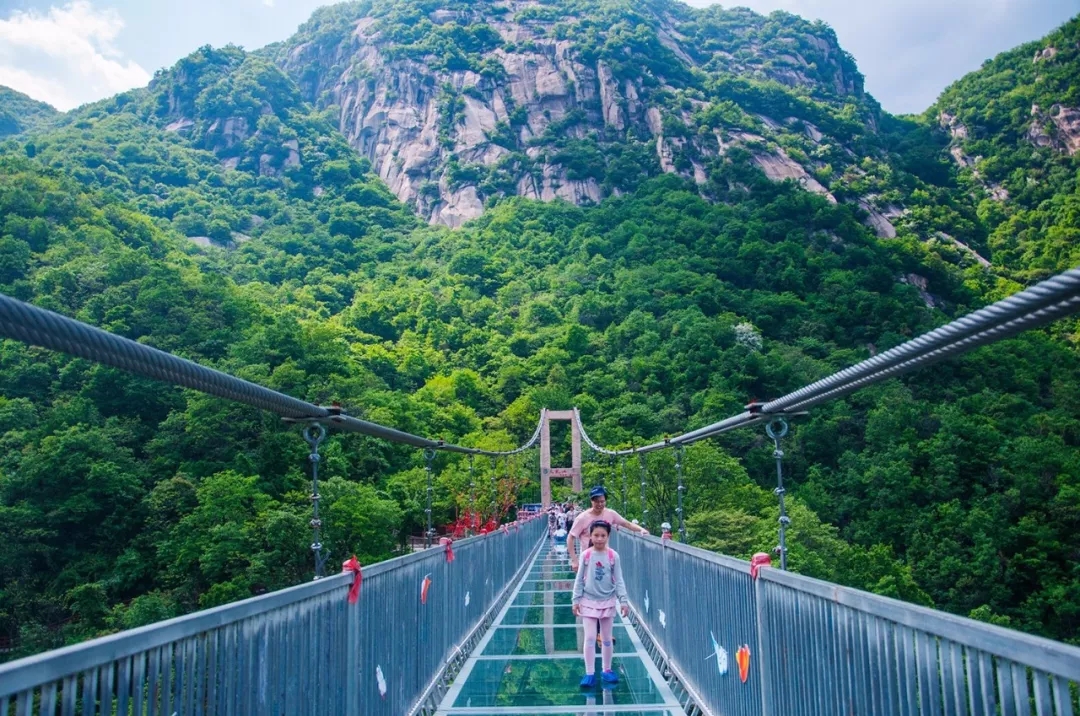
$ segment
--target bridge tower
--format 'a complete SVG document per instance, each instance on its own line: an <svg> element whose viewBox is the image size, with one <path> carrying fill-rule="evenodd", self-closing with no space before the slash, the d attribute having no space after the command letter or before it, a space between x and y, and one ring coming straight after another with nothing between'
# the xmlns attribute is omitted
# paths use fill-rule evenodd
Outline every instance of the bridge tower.
<svg viewBox="0 0 1080 716"><path fill-rule="evenodd" d="M572 478L573 491L580 491L582 487L581 452L581 434L572 410L559 411L547 410L544 414L541 427L540 446L541 493L542 503L545 508L551 504L551 478L557 478L563 479ZM555 420L562 421L569 421L571 425L571 436L572 444L571 448L572 464L569 468L565 467L551 468L550 422Z"/></svg>

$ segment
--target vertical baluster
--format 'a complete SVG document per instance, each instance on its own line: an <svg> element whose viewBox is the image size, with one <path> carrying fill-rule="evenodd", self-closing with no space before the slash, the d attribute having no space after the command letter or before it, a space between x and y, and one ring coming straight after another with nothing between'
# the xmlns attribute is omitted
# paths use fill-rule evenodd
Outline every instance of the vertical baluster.
<svg viewBox="0 0 1080 716"><path fill-rule="evenodd" d="M41 687L39 711L39 716L55 716L57 693L57 686L56 682L51 682Z"/></svg>
<svg viewBox="0 0 1080 716"><path fill-rule="evenodd" d="M298 669L302 668L298 659L296 625L296 615L293 607L288 613L284 620L282 634L286 658L285 678L286 690L286 695L284 713L290 715L299 713L299 694Z"/></svg>
<svg viewBox="0 0 1080 716"><path fill-rule="evenodd" d="M1016 712L1022 716L1030 716L1030 694L1027 677L1027 670L1026 666L1015 663L1012 666L1014 691L1015 695Z"/></svg>
<svg viewBox="0 0 1080 716"><path fill-rule="evenodd" d="M61 696L61 712L62 716L75 716L78 693L78 680L76 675L68 675L64 680ZM0 714L7 716L6 710L0 708Z"/></svg>
<svg viewBox="0 0 1080 716"><path fill-rule="evenodd" d="M878 618L868 614L865 619L865 631L868 649L869 680L867 684L870 708L874 714L883 714L884 710L882 700L882 687L884 680L884 665L883 651L881 647L881 636L879 629Z"/></svg>
<svg viewBox="0 0 1080 716"><path fill-rule="evenodd" d="M190 714L185 703L185 693L189 682L188 667L188 660L186 652L188 640L182 640L175 644L173 661L174 667L173 686L172 691L174 695L173 702L173 709L178 713Z"/></svg>
<svg viewBox="0 0 1080 716"><path fill-rule="evenodd" d="M914 631L907 627L901 627L902 670L900 679L902 700L902 706L901 713L905 716L915 716L918 712L918 677L915 636Z"/></svg>
<svg viewBox="0 0 1080 716"><path fill-rule="evenodd" d="M957 716L953 695L953 685L956 679L963 676L955 673L954 666L951 656L951 643L942 638L939 643L940 656L939 661L939 672L941 684L943 712L947 716Z"/></svg>
<svg viewBox="0 0 1080 716"><path fill-rule="evenodd" d="M829 684L832 676L828 673L830 653L830 643L829 634L825 624L824 607L820 598L814 598L812 604L814 644L819 656L814 662L814 683L815 697L813 705L815 713L822 714L832 711L828 698Z"/></svg>
<svg viewBox="0 0 1080 716"><path fill-rule="evenodd" d="M980 673L980 684L982 695L981 699L984 704L984 713L989 713L996 710L995 706L996 702L995 693L994 670L993 658L990 654L984 653L980 653L979 665Z"/></svg>
<svg viewBox="0 0 1080 716"><path fill-rule="evenodd" d="M999 703L1001 716L1017 716L1016 703L1014 698L1013 679L1013 674L1011 662L999 657L997 659L997 676L999 695Z"/></svg>
<svg viewBox="0 0 1080 716"><path fill-rule="evenodd" d="M860 686L861 702L863 709L862 713L876 713L872 701L872 684L873 680L872 669L872 655L869 628L871 617L861 612L857 612L857 640L860 665L860 678L862 682Z"/></svg>
<svg viewBox="0 0 1080 716"><path fill-rule="evenodd" d="M146 685L145 682L145 662L150 657L149 653L144 652L135 655L133 663L132 690L133 716L143 716L144 693Z"/></svg>
<svg viewBox="0 0 1080 716"><path fill-rule="evenodd" d="M207 653L207 647L211 632L205 632L193 638L195 652L193 666L193 716L204 716L207 710L206 697L207 683L209 674L206 661Z"/></svg>
<svg viewBox="0 0 1080 716"><path fill-rule="evenodd" d="M175 661L173 644L168 644L162 647L162 658L161 671L162 677L161 700L161 712L162 716L173 716L175 701L173 697L174 665Z"/></svg>
<svg viewBox="0 0 1080 716"><path fill-rule="evenodd" d="M217 640L216 649L218 653L217 659L218 669L218 701L220 705L219 712L223 716L231 716L234 712L233 707L235 686L235 662L233 633L232 624L221 626L217 631Z"/></svg>
<svg viewBox="0 0 1080 716"><path fill-rule="evenodd" d="M115 662L110 662L104 666L100 676L101 684L100 713L104 716L110 716L113 712L113 691Z"/></svg>
<svg viewBox="0 0 1080 716"><path fill-rule="evenodd" d="M883 698L885 706L884 716L896 716L899 712L899 689L898 677L899 637L897 625L891 622L882 622L884 658L885 682L883 688Z"/></svg>
<svg viewBox="0 0 1080 716"><path fill-rule="evenodd" d="M963 649L960 645L950 642L950 651L954 681L952 688L952 692L958 716L968 716L968 703L965 688L966 681L971 674L965 675L965 671L970 672L972 665L969 661L966 671Z"/></svg>
<svg viewBox="0 0 1080 716"><path fill-rule="evenodd" d="M128 716L129 706L129 697L131 686L131 679L132 657L124 657L117 665L117 686L116 690L117 702L117 707L116 712L117 716Z"/></svg>
<svg viewBox="0 0 1080 716"><path fill-rule="evenodd" d="M94 716L97 712L97 705L98 673L97 669L91 669L83 673L83 701L82 716Z"/></svg>
<svg viewBox="0 0 1080 716"><path fill-rule="evenodd" d="M221 695L221 662L222 658L221 645L221 628L216 628L208 633L207 650L207 715L214 716L221 713L220 703Z"/></svg>
<svg viewBox="0 0 1080 716"><path fill-rule="evenodd" d="M1060 676L1054 676L1054 694L1055 700L1056 716L1073 716L1072 699L1068 680Z"/></svg>
<svg viewBox="0 0 1080 716"><path fill-rule="evenodd" d="M195 709L195 694L198 675L196 649L198 637L194 636L187 638L183 644L183 668L184 672L183 707L183 714L193 714Z"/></svg>
<svg viewBox="0 0 1080 716"><path fill-rule="evenodd" d="M32 716L32 711L34 703L34 694L33 690L26 690L19 693L16 697L15 712L16 716Z"/></svg>
<svg viewBox="0 0 1080 716"><path fill-rule="evenodd" d="M1034 670L1033 677L1036 711L1037 716L1053 716L1053 711L1052 700L1048 675L1044 672Z"/></svg>
<svg viewBox="0 0 1080 716"><path fill-rule="evenodd" d="M940 716L940 705L938 701L937 686L937 671L936 644L933 636L922 632L917 632L916 637L918 661L920 714L932 714L936 716Z"/></svg>
<svg viewBox="0 0 1080 716"><path fill-rule="evenodd" d="M147 716L158 716L163 712L159 709L160 687L159 689L160 666L162 652L162 648L157 648L148 653L149 668L148 689Z"/></svg>

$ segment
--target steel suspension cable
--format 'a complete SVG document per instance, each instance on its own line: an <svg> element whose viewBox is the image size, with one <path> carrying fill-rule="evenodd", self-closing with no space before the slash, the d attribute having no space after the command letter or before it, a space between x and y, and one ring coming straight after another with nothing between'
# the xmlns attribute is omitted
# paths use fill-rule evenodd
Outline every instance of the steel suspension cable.
<svg viewBox="0 0 1080 716"><path fill-rule="evenodd" d="M492 451L460 446L440 440L426 438L348 415L339 408L319 406L202 365L81 322L0 294L0 336L61 352L124 370L136 374L265 410L294 421L319 421L330 427L418 447L458 453L501 456L519 453L532 447L539 439L543 416L530 439L520 447L507 451Z"/></svg>
<svg viewBox="0 0 1080 716"><path fill-rule="evenodd" d="M647 446L618 450L609 450L597 445L588 435L575 409L575 415L583 440L598 452L615 456L645 453L679 445L686 445L736 429L768 422L773 416L802 411L876 383L969 351L1080 311L1080 269L1072 269L884 352L781 397L710 425Z"/></svg>

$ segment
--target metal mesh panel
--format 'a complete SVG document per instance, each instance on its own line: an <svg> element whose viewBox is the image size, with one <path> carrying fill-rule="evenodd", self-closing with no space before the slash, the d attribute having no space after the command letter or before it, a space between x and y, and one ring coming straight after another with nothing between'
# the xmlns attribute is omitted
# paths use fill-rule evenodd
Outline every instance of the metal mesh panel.
<svg viewBox="0 0 1080 716"><path fill-rule="evenodd" d="M283 716L355 713L399 716L415 708L465 640L479 627L537 546L546 526L540 519L509 529L454 544L455 561L447 563L443 548L431 549L364 568L359 603L349 606L346 597L352 576L340 575L35 656L0 666L0 716L108 715L241 714ZM425 604L420 603L423 579L431 578Z"/></svg>

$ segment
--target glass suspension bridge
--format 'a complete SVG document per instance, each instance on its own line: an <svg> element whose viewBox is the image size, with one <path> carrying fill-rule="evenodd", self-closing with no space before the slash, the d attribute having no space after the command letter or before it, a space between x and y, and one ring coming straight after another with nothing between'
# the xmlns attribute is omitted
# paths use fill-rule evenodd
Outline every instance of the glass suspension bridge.
<svg viewBox="0 0 1080 716"><path fill-rule="evenodd" d="M478 536L435 544L431 516L431 462L439 452L504 461L538 447L546 414L527 443L512 451L486 451L418 436L349 415L339 407L315 405L0 295L0 336L62 352L278 414L301 427L311 453L315 580L294 587L0 665L0 716L230 714L398 716L408 714L495 716L506 714L732 715L1071 716L1080 712L1080 648L787 572L781 443L789 417L862 388L1051 322L1080 310L1080 271L1076 268L775 400L753 405L736 415L654 444L617 451L595 444L573 410L573 427L592 450L614 462L638 458L645 523L648 454L665 449L676 450L678 532L684 536L682 463L685 446L731 430L763 424L775 444L780 510L778 564L763 552L748 563L662 538L618 532L612 541L622 556L632 612L615 625L615 688L580 689L582 633L570 608L572 576L564 556L551 550L546 520L533 517L487 526ZM428 468L426 549L373 565L344 562L341 573L325 576L327 556L319 538L318 447L329 430L354 432L423 449Z"/></svg>

